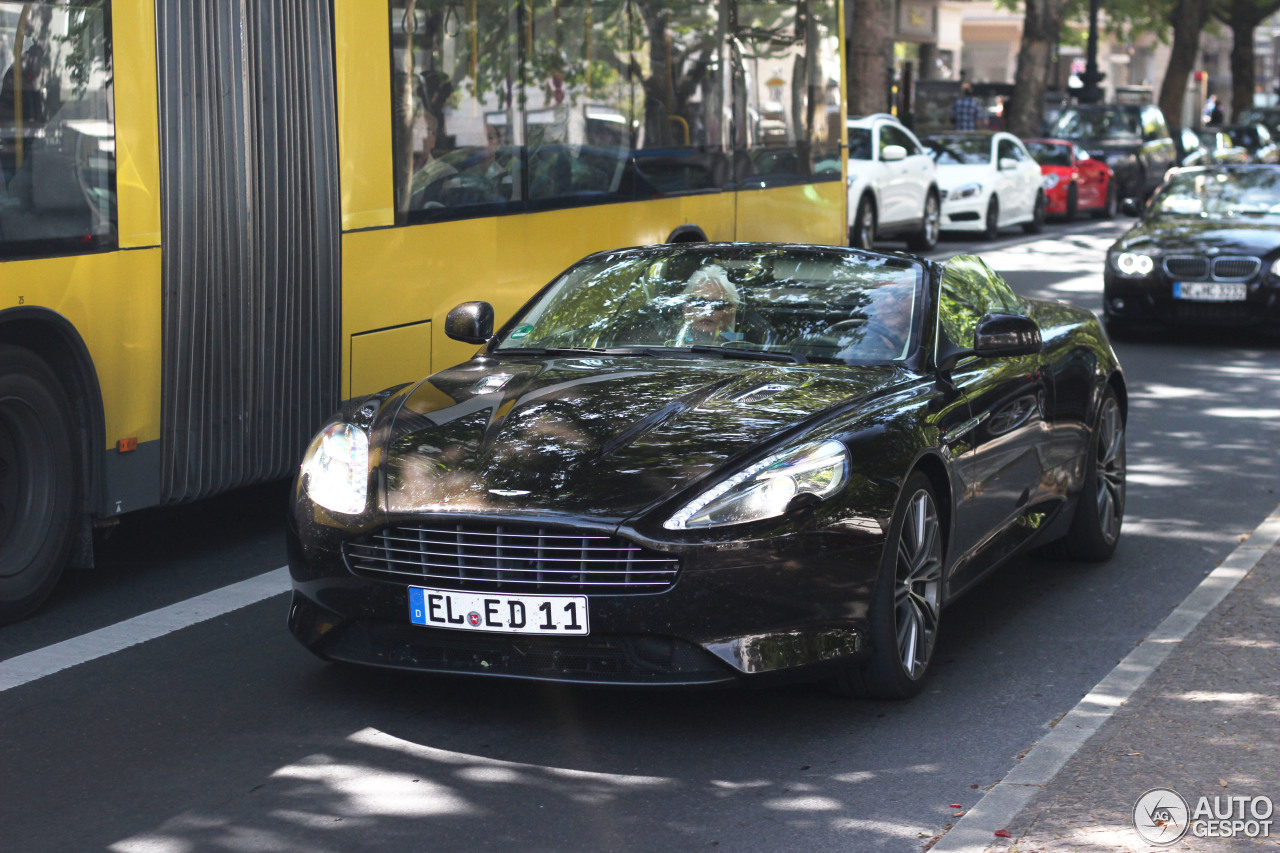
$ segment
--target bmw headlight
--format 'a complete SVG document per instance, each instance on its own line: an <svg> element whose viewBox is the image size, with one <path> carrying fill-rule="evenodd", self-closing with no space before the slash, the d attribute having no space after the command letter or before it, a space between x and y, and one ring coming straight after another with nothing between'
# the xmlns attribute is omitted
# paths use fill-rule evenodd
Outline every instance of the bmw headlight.
<svg viewBox="0 0 1280 853"><path fill-rule="evenodd" d="M304 457L301 469L304 488L312 501L330 510L346 514L358 514L366 509L368 485L368 437L362 429L347 423L337 423L324 428L312 441Z"/></svg>
<svg viewBox="0 0 1280 853"><path fill-rule="evenodd" d="M1269 269L1270 273L1273 277L1280 277L1280 258L1279 258L1273 262Z"/></svg>
<svg viewBox="0 0 1280 853"><path fill-rule="evenodd" d="M1060 183L1060 176L1056 173L1048 173L1043 175L1043 187L1047 190L1052 190Z"/></svg>
<svg viewBox="0 0 1280 853"><path fill-rule="evenodd" d="M982 187L980 183L970 183L951 190L948 194L948 200L960 200L976 196L980 194Z"/></svg>
<svg viewBox="0 0 1280 853"><path fill-rule="evenodd" d="M1132 252L1120 252L1113 256L1113 267L1123 276L1147 276L1154 270L1154 262L1151 256L1144 254Z"/></svg>
<svg viewBox="0 0 1280 853"><path fill-rule="evenodd" d="M678 530L711 527L756 521L782 515L792 499L798 495L809 494L821 499L836 493L847 480L849 461L847 449L838 440L820 441L769 456L701 494L664 523L665 529Z"/></svg>

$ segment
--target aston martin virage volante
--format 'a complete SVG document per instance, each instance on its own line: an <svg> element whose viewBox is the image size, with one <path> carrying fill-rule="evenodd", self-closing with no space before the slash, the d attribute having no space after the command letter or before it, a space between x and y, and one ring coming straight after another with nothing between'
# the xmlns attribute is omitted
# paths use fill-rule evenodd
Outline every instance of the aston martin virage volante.
<svg viewBox="0 0 1280 853"><path fill-rule="evenodd" d="M293 493L288 536L293 591L288 626L304 645L325 659L424 672L631 685L697 685L807 678L852 695L900 699L918 692L934 658L943 607L1012 555L1041 544L1080 560L1105 560L1116 548L1124 512L1126 390L1119 363L1093 314L1064 304L1019 298L979 257L957 256L946 263L832 247L760 244L684 244L611 251L587 257L557 277L495 333L493 309L484 301L459 304L445 321L448 336L480 346L473 358L420 381L350 402L319 431L305 454Z"/></svg>

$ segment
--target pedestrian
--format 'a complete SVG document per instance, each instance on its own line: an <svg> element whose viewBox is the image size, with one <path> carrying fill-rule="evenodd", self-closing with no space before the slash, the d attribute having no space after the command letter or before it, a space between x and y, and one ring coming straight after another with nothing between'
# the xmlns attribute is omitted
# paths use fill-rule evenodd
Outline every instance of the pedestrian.
<svg viewBox="0 0 1280 853"><path fill-rule="evenodd" d="M983 110L981 104L972 94L972 86L966 82L961 85L961 95L954 103L951 109L952 126L957 130L976 130Z"/></svg>

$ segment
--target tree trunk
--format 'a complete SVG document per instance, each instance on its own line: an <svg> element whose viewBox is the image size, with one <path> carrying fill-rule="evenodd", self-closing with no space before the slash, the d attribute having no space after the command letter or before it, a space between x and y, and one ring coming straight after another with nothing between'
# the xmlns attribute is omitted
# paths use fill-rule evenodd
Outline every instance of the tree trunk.
<svg viewBox="0 0 1280 853"><path fill-rule="evenodd" d="M1180 151L1181 130L1183 126L1182 115L1188 79L1194 67L1199 47L1199 36L1208 17L1212 0L1178 0L1170 16L1173 32L1173 37L1169 62L1160 91L1158 105L1164 114L1171 134Z"/></svg>
<svg viewBox="0 0 1280 853"><path fill-rule="evenodd" d="M1050 64L1054 46L1058 43L1062 27L1064 0L1027 0L1025 18L1016 73L1017 84L1006 110L1006 129L1020 136L1037 136L1042 133L1044 96L1050 75Z"/></svg>
<svg viewBox="0 0 1280 853"><path fill-rule="evenodd" d="M850 0L853 12L851 30L847 35L849 46L847 85L849 115L861 115L888 111L889 74L892 67L894 0Z"/></svg>
<svg viewBox="0 0 1280 853"><path fill-rule="evenodd" d="M1233 28L1233 44L1230 56L1230 64L1232 83L1231 120L1234 121L1241 111L1252 107L1255 84L1255 68L1254 31L1257 25L1256 21L1246 21L1242 27L1241 19L1237 18Z"/></svg>

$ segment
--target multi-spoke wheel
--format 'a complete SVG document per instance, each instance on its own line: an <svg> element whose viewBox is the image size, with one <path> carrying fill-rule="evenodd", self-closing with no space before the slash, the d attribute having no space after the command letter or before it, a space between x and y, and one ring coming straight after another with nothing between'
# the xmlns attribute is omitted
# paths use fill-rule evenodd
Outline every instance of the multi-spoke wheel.
<svg viewBox="0 0 1280 853"><path fill-rule="evenodd" d="M925 252L933 250L938 243L940 231L940 210L938 196L932 191L927 194L920 230L910 235L907 240L908 246L913 252Z"/></svg>
<svg viewBox="0 0 1280 853"><path fill-rule="evenodd" d="M1072 526L1063 543L1068 556L1077 560L1098 561L1108 559L1113 553L1119 540L1124 513L1126 484L1125 427L1124 414L1114 391L1108 389L1102 399L1090 441L1090 452Z"/></svg>
<svg viewBox="0 0 1280 853"><path fill-rule="evenodd" d="M996 239L999 235L999 206L998 197L993 194L989 202L986 213L984 225L983 239L990 241Z"/></svg>
<svg viewBox="0 0 1280 853"><path fill-rule="evenodd" d="M918 472L909 477L903 489L890 526L870 614L871 657L859 667L842 669L833 680L833 687L839 692L877 699L905 699L920 692L935 649L942 602L943 561L945 533L932 484L926 476Z"/></svg>
<svg viewBox="0 0 1280 853"><path fill-rule="evenodd" d="M876 233L877 217L874 203L869 196L864 196L860 199L857 209L854 224L850 234L850 245L855 248L869 250L873 248Z"/></svg>

